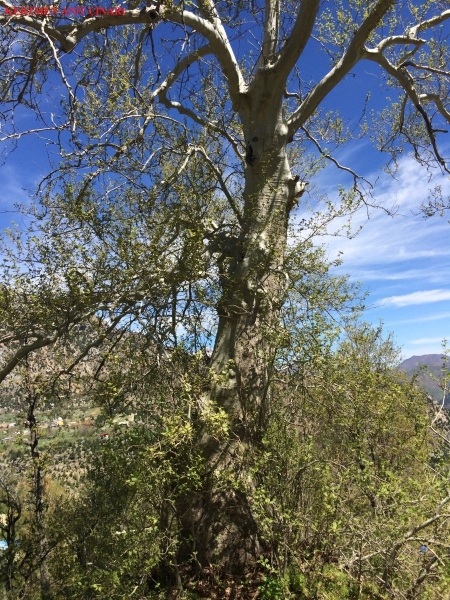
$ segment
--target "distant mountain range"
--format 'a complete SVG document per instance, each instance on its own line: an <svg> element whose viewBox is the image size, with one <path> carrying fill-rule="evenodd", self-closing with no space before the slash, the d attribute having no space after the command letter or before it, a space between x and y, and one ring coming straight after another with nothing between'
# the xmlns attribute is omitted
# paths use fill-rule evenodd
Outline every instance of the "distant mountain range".
<svg viewBox="0 0 450 600"><path fill-rule="evenodd" d="M443 391L438 382L442 381L443 377L446 373L446 369L443 372L444 358L442 354L428 354L420 356L413 356L403 361L399 366L399 370L403 371L410 377L417 376L417 382L437 403L441 404L443 397ZM446 396L444 406L450 410L450 392ZM447 363L447 371L450 371L450 359ZM450 387L450 380L447 385Z"/></svg>

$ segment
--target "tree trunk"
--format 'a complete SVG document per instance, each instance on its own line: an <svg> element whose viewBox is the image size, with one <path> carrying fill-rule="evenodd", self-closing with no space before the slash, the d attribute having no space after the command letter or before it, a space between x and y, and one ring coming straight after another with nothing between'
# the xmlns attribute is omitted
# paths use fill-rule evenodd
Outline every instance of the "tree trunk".
<svg viewBox="0 0 450 600"><path fill-rule="evenodd" d="M244 464L245 457L252 447L259 445L266 429L269 415L270 383L277 344L279 313L283 301L285 277L283 271L287 234L287 221L294 197L300 193L297 181L291 174L285 150L287 129L281 118L281 110L262 112L258 103L255 110L245 113L243 120L247 149L243 226L239 238L230 242L218 262L222 294L217 307L219 322L211 364L214 381L209 399L228 413L231 424L230 440L221 444L206 434L201 442L209 470L201 494L185 514L190 526L197 559L203 567L210 564L224 568L228 572L242 573L246 567L254 564L263 549L246 491L251 491L257 485L250 480Z"/></svg>
<svg viewBox="0 0 450 600"><path fill-rule="evenodd" d="M33 478L32 495L34 507L34 513L37 548L41 594L41 600L51 600L53 596L51 589L50 575L48 569L47 563L48 549L48 543L45 531L44 485L43 471L41 464L40 453L38 449L39 441L37 423L35 412L38 398L37 394L30 393L27 416L28 425L30 430L30 451L33 464Z"/></svg>

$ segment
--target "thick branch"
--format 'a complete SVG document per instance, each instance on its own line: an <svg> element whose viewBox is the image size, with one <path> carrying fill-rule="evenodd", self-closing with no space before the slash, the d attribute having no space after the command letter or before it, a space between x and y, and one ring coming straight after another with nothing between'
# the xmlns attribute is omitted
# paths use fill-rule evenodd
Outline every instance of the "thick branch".
<svg viewBox="0 0 450 600"><path fill-rule="evenodd" d="M288 38L280 52L277 60L274 66L274 78L273 85L277 86L280 92L284 90L288 76L301 55L310 37L320 5L320 0L302 0L295 24Z"/></svg>
<svg viewBox="0 0 450 600"><path fill-rule="evenodd" d="M374 8L358 29L355 34L346 51L332 70L326 74L305 99L298 109L292 114L288 121L289 131L289 136L292 137L297 130L309 119L323 100L348 73L364 54L364 46L368 38L372 32L392 6L395 4L395 0L379 0Z"/></svg>
<svg viewBox="0 0 450 600"><path fill-rule="evenodd" d="M162 17L173 22L185 25L202 34L210 43L214 53L220 64L224 75L228 82L230 97L232 101L233 105L237 106L239 102L239 95L246 92L247 88L227 35L221 21L214 10L211 21L207 21L199 17L188 11L179 12L174 9L162 12Z"/></svg>
<svg viewBox="0 0 450 600"><path fill-rule="evenodd" d="M435 26L440 24L446 20L450 18L450 10L446 10L439 15L428 20L423 21L415 26L410 28L408 33L412 37L416 37L419 32L429 29Z"/></svg>
<svg viewBox="0 0 450 600"><path fill-rule="evenodd" d="M427 101L431 101L435 103L436 107L445 120L450 124L450 112L445 108L441 98L436 94L429 93L427 94L420 94L419 96L420 100Z"/></svg>
<svg viewBox="0 0 450 600"><path fill-rule="evenodd" d="M56 342L61 333L57 332L54 336L41 337L37 339L32 343L21 347L15 353L7 362L5 366L0 371L0 382L4 380L14 369L22 359L26 357L30 353L36 350L50 345Z"/></svg>
<svg viewBox="0 0 450 600"><path fill-rule="evenodd" d="M279 0L265 0L265 17L262 50L258 63L258 67L270 64L274 62L279 36L280 3Z"/></svg>

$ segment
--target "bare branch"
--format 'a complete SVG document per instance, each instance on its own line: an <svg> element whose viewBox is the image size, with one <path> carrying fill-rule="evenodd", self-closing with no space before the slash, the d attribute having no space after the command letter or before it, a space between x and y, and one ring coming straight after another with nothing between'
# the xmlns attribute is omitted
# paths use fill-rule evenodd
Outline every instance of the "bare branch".
<svg viewBox="0 0 450 600"><path fill-rule="evenodd" d="M426 93L428 94L420 94L419 96L420 100L429 101L434 102L438 110L445 120L450 124L450 112L445 108L441 99L438 94Z"/></svg>
<svg viewBox="0 0 450 600"><path fill-rule="evenodd" d="M450 514L446 513L442 514L441 511L450 501L450 495L447 490L447 496L441 501L436 510L434 515L413 528L402 536L402 538L397 541L392 548L386 561L386 564L383 576L383 580L386 582L388 580L390 571L395 560L396 555L402 546L413 539L418 532L428 527L440 519L446 519L450 518Z"/></svg>
<svg viewBox="0 0 450 600"><path fill-rule="evenodd" d="M329 153L324 151L321 147L317 139L313 137L311 133L304 127L301 127L301 129L305 134L310 141L312 141L322 156L334 164L339 169L347 172L353 176L355 185L357 182L357 180L361 180L368 184L372 189L373 186L368 180L358 174L350 168L342 165Z"/></svg>
<svg viewBox="0 0 450 600"><path fill-rule="evenodd" d="M404 68L407 67L411 67L419 70L423 70L432 73L447 76L445 77L450 77L450 71L447 71L429 66L425 65L420 65L408 60L409 61L402 62L399 66Z"/></svg>
<svg viewBox="0 0 450 600"><path fill-rule="evenodd" d="M204 19L189 11L179 9L175 7L161 7L158 13L158 6L154 5L143 9L129 10L120 15L120 22L117 15L98 15L85 18L82 23L52 27L46 20L24 15L0 16L0 25L19 24L40 32L44 30L46 34L60 43L65 52L71 52L85 36L93 32L112 26L134 24L147 24L155 27L161 20L165 20L184 25L189 27L201 34L210 42L212 49L220 64L229 87L230 96L234 104L238 105L239 95L246 92L247 87L226 33L220 19L216 16L210 21Z"/></svg>
<svg viewBox="0 0 450 600"><path fill-rule="evenodd" d="M219 168L209 156L205 149L202 147L196 147L195 150L201 154L205 159L214 171L221 189L226 197L228 202L240 225L242 225L242 216L233 198L230 193L222 176L222 174Z"/></svg>
<svg viewBox="0 0 450 600"><path fill-rule="evenodd" d="M434 130L430 120L421 102L421 97L418 93L414 85L412 78L406 70L395 66L377 49L369 49L365 48L364 58L376 62L389 74L397 80L406 93L408 97L412 102L416 109L421 115L424 121L431 144L436 158L439 163L446 172L450 173L445 161L440 154L438 149ZM425 99L429 99L435 101L434 95L424 95ZM445 110L442 104L442 109Z"/></svg>
<svg viewBox="0 0 450 600"><path fill-rule="evenodd" d="M212 7L211 22L204 20L188 11L179 12L175 9L169 10L163 10L162 17L177 23L185 25L202 34L210 43L214 53L222 68L224 75L228 82L230 97L234 105L237 107L239 103L239 96L247 91L247 86L245 82L225 30L211 0L207 0L207 4Z"/></svg>
<svg viewBox="0 0 450 600"><path fill-rule="evenodd" d="M243 156L238 147L236 140L215 122L204 119L193 110L176 101L170 100L167 96L167 92L187 68L201 58L214 52L210 43L201 47L194 52L188 55L181 60L179 62L163 83L153 92L152 97L158 97L158 100L165 106L176 110L181 114L188 116L194 121L203 127L217 132L224 136L231 144L237 156L243 160Z"/></svg>

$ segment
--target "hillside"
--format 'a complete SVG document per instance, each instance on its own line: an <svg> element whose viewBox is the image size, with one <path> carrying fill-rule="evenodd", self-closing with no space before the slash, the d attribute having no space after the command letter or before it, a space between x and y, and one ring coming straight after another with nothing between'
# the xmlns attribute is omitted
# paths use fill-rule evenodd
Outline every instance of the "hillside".
<svg viewBox="0 0 450 600"><path fill-rule="evenodd" d="M420 356L413 356L403 361L399 366L399 370L403 371L410 377L417 376L417 383L426 390L433 399L440 404L443 397L443 391L438 382L442 381L443 373L444 358L442 354L429 354ZM450 394L447 394L444 406L450 410ZM450 368L449 364L446 368Z"/></svg>

